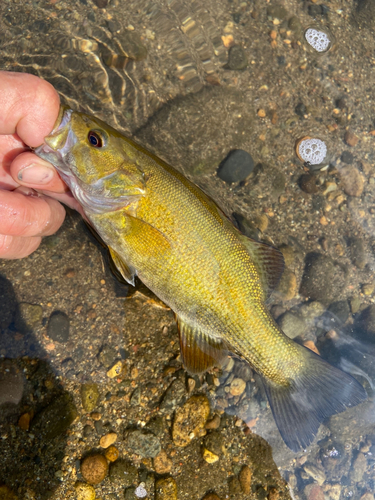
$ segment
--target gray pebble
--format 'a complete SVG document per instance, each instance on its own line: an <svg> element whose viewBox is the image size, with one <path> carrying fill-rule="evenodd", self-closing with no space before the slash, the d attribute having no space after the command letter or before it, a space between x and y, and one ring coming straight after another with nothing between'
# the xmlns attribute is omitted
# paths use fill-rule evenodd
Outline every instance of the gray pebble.
<svg viewBox="0 0 375 500"><path fill-rule="evenodd" d="M350 238L348 243L350 252L350 257L353 264L360 269L362 269L366 266L367 260L366 250L365 245L362 239L357 237L352 237L354 238Z"/></svg>
<svg viewBox="0 0 375 500"><path fill-rule="evenodd" d="M143 458L154 458L160 453L161 449L161 445L159 439L155 436L151 434L147 433L147 434L139 430L135 430L130 432L127 437L126 444L128 451L135 454L139 455Z"/></svg>
<svg viewBox="0 0 375 500"><path fill-rule="evenodd" d="M109 476L111 481L119 481L123 487L127 488L133 486L137 482L138 478L138 469L129 461L125 459L119 459L110 465Z"/></svg>
<svg viewBox="0 0 375 500"><path fill-rule="evenodd" d="M118 355L116 351L113 347L108 345L104 345L101 349L99 353L98 358L101 364L106 368L110 368L114 364L117 359Z"/></svg>
<svg viewBox="0 0 375 500"><path fill-rule="evenodd" d="M22 372L8 360L5 360L0 363L0 406L4 404L9 403L17 405L20 401L23 395L24 379Z"/></svg>
<svg viewBox="0 0 375 500"><path fill-rule="evenodd" d="M186 395L186 387L184 381L178 379L174 380L165 393L162 401L160 405L160 409L166 411L173 410L177 405L181 403L183 399Z"/></svg>
<svg viewBox="0 0 375 500"><path fill-rule="evenodd" d="M53 340L61 343L65 343L69 340L70 321L68 316L64 312L58 311L54 311L51 315L48 322L47 329L47 335Z"/></svg>
<svg viewBox="0 0 375 500"><path fill-rule="evenodd" d="M240 149L231 151L219 167L217 174L219 178L228 183L232 183L239 182L245 179L252 171L254 167L254 163L253 159L250 154L246 151Z"/></svg>
<svg viewBox="0 0 375 500"><path fill-rule="evenodd" d="M228 63L227 65L229 69L234 70L244 70L248 65L248 60L246 54L244 50L241 46L237 45L230 47L228 54Z"/></svg>
<svg viewBox="0 0 375 500"><path fill-rule="evenodd" d="M344 151L341 156L341 161L344 163L348 164L352 164L354 160L354 155L349 151Z"/></svg>
<svg viewBox="0 0 375 500"><path fill-rule="evenodd" d="M293 339L298 336L302 336L305 331L307 326L303 320L294 314L287 311L278 321L278 323L283 332L290 338Z"/></svg>

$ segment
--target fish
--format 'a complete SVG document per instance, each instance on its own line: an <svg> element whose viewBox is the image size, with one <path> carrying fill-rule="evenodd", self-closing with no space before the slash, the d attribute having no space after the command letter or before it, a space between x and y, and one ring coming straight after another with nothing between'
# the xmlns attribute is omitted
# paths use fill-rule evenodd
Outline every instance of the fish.
<svg viewBox="0 0 375 500"><path fill-rule="evenodd" d="M35 151L37 155L53 164L83 209L86 218L108 247L115 266L126 281L133 286L136 276L158 297L174 311L178 327L182 362L190 374L200 374L216 366L221 367L231 353L248 362L261 379L277 426L286 445L295 452L306 448L314 439L322 422L329 417L367 400L367 393L360 383L350 375L329 364L318 355L286 336L278 326L266 306L267 298L279 281L284 269L284 261L281 252L270 245L250 239L240 232L212 199L177 170L129 138L95 117L62 106L53 131Z"/></svg>

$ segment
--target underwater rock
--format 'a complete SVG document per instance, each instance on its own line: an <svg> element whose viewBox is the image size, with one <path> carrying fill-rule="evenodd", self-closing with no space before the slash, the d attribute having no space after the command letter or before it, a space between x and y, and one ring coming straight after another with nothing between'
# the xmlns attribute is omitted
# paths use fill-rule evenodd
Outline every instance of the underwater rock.
<svg viewBox="0 0 375 500"><path fill-rule="evenodd" d="M228 183L234 183L239 182L245 179L253 170L254 166L254 162L252 156L246 151L239 149L237 150L232 150L229 154L219 166L217 174L219 178Z"/></svg>
<svg viewBox="0 0 375 500"><path fill-rule="evenodd" d="M48 322L47 329L47 335L53 340L61 343L65 343L68 341L69 337L70 321L68 316L64 312L60 311L54 311L51 315Z"/></svg>
<svg viewBox="0 0 375 500"><path fill-rule="evenodd" d="M155 458L159 454L161 450L161 446L160 441L157 437L151 434L143 432L139 430L129 432L127 437L126 444L127 450L132 453L134 453L144 458Z"/></svg>
<svg viewBox="0 0 375 500"><path fill-rule="evenodd" d="M108 472L108 463L106 459L103 455L99 454L95 454L87 457L82 461L81 466L81 471L82 475L86 482L90 484L98 484L103 481L106 476Z"/></svg>
<svg viewBox="0 0 375 500"><path fill-rule="evenodd" d="M228 56L228 61L227 65L228 69L233 70L242 70L246 69L248 65L248 61L247 56L243 48L238 45L234 45L229 49Z"/></svg>
<svg viewBox="0 0 375 500"><path fill-rule="evenodd" d="M115 462L111 464L109 474L111 481L119 481L122 487L129 487L135 484L138 478L138 469L129 461L125 459L120 459Z"/></svg>
<svg viewBox="0 0 375 500"><path fill-rule="evenodd" d="M100 396L97 384L91 383L87 383L82 385L80 390L82 406L87 413L93 411L97 404Z"/></svg>
<svg viewBox="0 0 375 500"><path fill-rule="evenodd" d="M196 437L203 436L206 432L205 427L210 411L210 406L207 397L202 395L197 395L191 397L183 406L176 411L172 432L173 441L176 446L185 447Z"/></svg>
<svg viewBox="0 0 375 500"><path fill-rule="evenodd" d="M21 333L29 333L33 331L33 329L42 324L43 313L43 309L40 305L30 304L26 302L21 302L18 306L15 319L15 326L17 330Z"/></svg>

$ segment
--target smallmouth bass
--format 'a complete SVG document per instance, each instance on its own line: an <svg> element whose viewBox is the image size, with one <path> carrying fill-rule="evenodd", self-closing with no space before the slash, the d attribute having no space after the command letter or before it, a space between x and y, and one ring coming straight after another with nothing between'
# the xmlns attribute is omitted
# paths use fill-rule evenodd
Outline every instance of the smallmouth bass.
<svg viewBox="0 0 375 500"><path fill-rule="evenodd" d="M175 312L179 330L181 352L184 365L190 373L201 373L214 366L220 366L231 351L246 360L261 377L278 428L287 446L295 451L308 446L314 438L322 421L332 415L364 401L367 397L366 391L353 377L330 365L313 352L291 340L280 329L265 306L268 290L272 290L280 279L284 266L282 254L271 246L251 240L238 231L208 196L176 170L131 140L96 118L61 107L56 126L43 145L35 150L36 154L53 164L83 208L89 222L108 246L113 260L122 276L132 285L136 276Z"/></svg>

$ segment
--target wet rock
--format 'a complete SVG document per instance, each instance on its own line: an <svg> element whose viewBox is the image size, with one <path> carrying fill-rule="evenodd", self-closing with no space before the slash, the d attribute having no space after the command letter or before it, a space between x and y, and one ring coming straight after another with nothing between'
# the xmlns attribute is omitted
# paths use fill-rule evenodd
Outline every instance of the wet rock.
<svg viewBox="0 0 375 500"><path fill-rule="evenodd" d="M77 482L74 486L76 493L76 500L95 500L96 497L95 490L91 485L80 482Z"/></svg>
<svg viewBox="0 0 375 500"><path fill-rule="evenodd" d="M125 488L133 486L137 482L138 478L138 470L130 461L123 459L119 459L110 465L109 476L111 481L118 482L121 486Z"/></svg>
<svg viewBox="0 0 375 500"><path fill-rule="evenodd" d="M366 249L363 239L356 237L352 237L354 238L350 238L348 243L349 245L350 257L353 264L360 269L364 269L366 265L367 261Z"/></svg>
<svg viewBox="0 0 375 500"><path fill-rule="evenodd" d="M315 4L309 4L308 7L308 13L311 17L315 17L326 14L325 13L325 10L323 5Z"/></svg>
<svg viewBox="0 0 375 500"><path fill-rule="evenodd" d="M349 304L347 300L341 300L343 301L338 301L331 304L329 306L327 310L333 315L334 322L332 324L336 326L338 322L341 325L345 324L349 317L350 313L350 309Z"/></svg>
<svg viewBox="0 0 375 500"><path fill-rule="evenodd" d="M350 307L352 313L355 314L360 310L362 303L361 298L358 296L354 296L349 299Z"/></svg>
<svg viewBox="0 0 375 500"><path fill-rule="evenodd" d="M124 366L122 361L117 361L107 372L107 376L110 378L114 378L120 375L123 370Z"/></svg>
<svg viewBox="0 0 375 500"><path fill-rule="evenodd" d="M12 404L17 405L21 400L23 394L24 382L24 378L22 372L13 363L8 360L3 360L5 361L0 362L0 407L4 404Z"/></svg>
<svg viewBox="0 0 375 500"><path fill-rule="evenodd" d="M105 456L109 462L115 462L118 458L120 453L118 449L114 446L112 445L107 448L105 452Z"/></svg>
<svg viewBox="0 0 375 500"><path fill-rule="evenodd" d="M315 175L309 174L305 174L300 177L299 181L299 185L302 191L309 194L314 194L318 192L319 188L317 184L317 178Z"/></svg>
<svg viewBox="0 0 375 500"><path fill-rule="evenodd" d="M293 247L292 247L288 245L281 245L279 248L280 251L283 255L286 268L287 267L291 267L289 266L293 265L295 256L294 253Z"/></svg>
<svg viewBox="0 0 375 500"><path fill-rule="evenodd" d="M81 471L82 475L86 482L90 484L98 484L103 481L106 476L108 472L108 463L106 459L103 455L99 454L95 454L87 457L82 461L81 466Z"/></svg>
<svg viewBox="0 0 375 500"><path fill-rule="evenodd" d="M203 456L208 463L213 463L221 457L222 453L223 438L220 432L214 431L205 437L202 450ZM208 458L212 455L211 454L218 458L211 461ZM205 452L210 452L207 454L205 458Z"/></svg>
<svg viewBox="0 0 375 500"><path fill-rule="evenodd" d="M18 500L18 498L13 492L10 488L4 485L1 485L0 488L0 500Z"/></svg>
<svg viewBox="0 0 375 500"><path fill-rule="evenodd" d="M307 109L305 105L301 102L300 103L299 102L295 108L295 112L299 117L304 118L307 113Z"/></svg>
<svg viewBox="0 0 375 500"><path fill-rule="evenodd" d="M184 382L179 379L174 380L165 393L160 405L160 409L166 411L174 410L176 406L180 404L186 395L186 387Z"/></svg>
<svg viewBox="0 0 375 500"><path fill-rule="evenodd" d="M239 479L235 476L234 476L230 478L228 482L228 486L230 498L239 498L242 492L241 484L240 483Z"/></svg>
<svg viewBox="0 0 375 500"><path fill-rule="evenodd" d="M346 271L334 262L330 257L317 253L311 253L306 256L304 274L303 273L300 289L300 294L313 300L317 300L325 304L332 302L340 295L346 283Z"/></svg>
<svg viewBox="0 0 375 500"><path fill-rule="evenodd" d="M217 414L215 414L213 418L208 421L207 422L205 426L206 429L209 430L214 430L219 428L221 423L221 419L219 415Z"/></svg>
<svg viewBox="0 0 375 500"><path fill-rule="evenodd" d="M304 490L305 495L307 500L325 500L324 494L322 489L320 485L312 483L307 485Z"/></svg>
<svg viewBox="0 0 375 500"><path fill-rule="evenodd" d="M230 386L230 394L232 394L234 396L240 396L245 391L246 387L246 382L240 378L234 378L231 383Z"/></svg>
<svg viewBox="0 0 375 500"><path fill-rule="evenodd" d="M107 448L111 445L116 442L117 438L117 434L113 432L111 432L101 437L100 442L100 446L103 448Z"/></svg>
<svg viewBox="0 0 375 500"><path fill-rule="evenodd" d="M65 343L69 340L70 321L68 316L64 312L58 311L54 311L51 315L48 321L47 330L47 335L53 340L61 343Z"/></svg>
<svg viewBox="0 0 375 500"><path fill-rule="evenodd" d="M357 457L354 461L350 473L350 478L353 483L357 483L361 481L362 481L364 473L366 472L367 468L367 461L365 456L363 453L359 453Z"/></svg>
<svg viewBox="0 0 375 500"><path fill-rule="evenodd" d="M177 489L177 485L174 479L170 477L157 480L155 486L155 500L177 500L177 495L178 491Z"/></svg>
<svg viewBox="0 0 375 500"><path fill-rule="evenodd" d="M341 161L349 165L353 163L354 159L354 158L353 154L349 151L344 151L341 156Z"/></svg>
<svg viewBox="0 0 375 500"><path fill-rule="evenodd" d="M278 323L283 332L290 338L293 339L298 336L302 336L306 329L306 324L301 318L290 312L286 312L278 321Z"/></svg>
<svg viewBox="0 0 375 500"><path fill-rule="evenodd" d="M254 167L254 163L253 159L250 154L246 151L240 149L231 151L219 167L217 174L219 178L228 183L234 183L239 182L243 180L252 172Z"/></svg>
<svg viewBox="0 0 375 500"><path fill-rule="evenodd" d="M350 146L352 147L356 146L359 140L359 139L351 130L347 130L344 136L345 143Z"/></svg>
<svg viewBox="0 0 375 500"><path fill-rule="evenodd" d="M126 446L128 451L135 454L139 455L143 458L154 458L159 454L161 450L161 446L160 441L157 437L153 435L139 430L135 430L128 433L126 441Z"/></svg>
<svg viewBox="0 0 375 500"><path fill-rule="evenodd" d="M17 330L21 333L29 333L33 331L36 327L42 324L43 314L43 308L39 305L30 304L25 302L21 302L18 307L16 314L15 321L15 326Z"/></svg>
<svg viewBox="0 0 375 500"><path fill-rule="evenodd" d="M210 406L207 397L202 395L196 395L198 396L193 396L180 408L176 412L172 431L172 435L175 445L183 447L188 445L195 437L205 435L205 427L210 411Z"/></svg>
<svg viewBox="0 0 375 500"><path fill-rule="evenodd" d="M108 345L104 345L101 349L99 353L98 358L101 364L106 368L108 368L113 365L116 360L117 356L118 358L118 354L116 351L113 347Z"/></svg>
<svg viewBox="0 0 375 500"><path fill-rule="evenodd" d="M325 309L326 309L324 305L317 301L316 301L311 302L306 304L302 304L299 309L298 312L301 318L306 322L310 324L314 323L315 319L322 315L325 311Z"/></svg>
<svg viewBox="0 0 375 500"><path fill-rule="evenodd" d="M82 384L80 392L82 405L86 412L92 412L97 405L99 400L100 396L97 384L91 383Z"/></svg>
<svg viewBox="0 0 375 500"><path fill-rule="evenodd" d="M161 450L159 454L153 459L153 465L156 473L161 474L166 474L170 473L173 464L172 460L169 459L167 453L163 450Z"/></svg>
<svg viewBox="0 0 375 500"><path fill-rule="evenodd" d="M131 393L130 402L131 406L137 406L140 404L141 398L141 389L142 388L138 387L133 391L132 395Z"/></svg>
<svg viewBox="0 0 375 500"><path fill-rule="evenodd" d="M209 493L205 495L202 500L221 500L219 496L214 493Z"/></svg>
<svg viewBox="0 0 375 500"><path fill-rule="evenodd" d="M244 465L241 470L239 475L239 479L242 491L246 494L250 494L251 490L252 476L252 472L249 466L245 465Z"/></svg>
<svg viewBox="0 0 375 500"><path fill-rule="evenodd" d="M239 45L235 45L230 48L228 54L228 61L227 65L228 69L233 70L243 70L247 68L248 64L248 60L245 52L243 48Z"/></svg>
<svg viewBox="0 0 375 500"><path fill-rule="evenodd" d="M102 9L107 7L109 0L93 0L93 1L97 7Z"/></svg>
<svg viewBox="0 0 375 500"><path fill-rule="evenodd" d="M307 463L304 467L304 471L311 477L320 485L321 485L325 482L326 478L325 472L322 468L317 466L313 464Z"/></svg>
<svg viewBox="0 0 375 500"><path fill-rule="evenodd" d="M340 169L340 175L343 186L343 189L346 194L350 196L354 196L358 197L362 194L365 184L365 180L362 174L356 168L351 166L347 166Z"/></svg>
<svg viewBox="0 0 375 500"><path fill-rule="evenodd" d="M366 333L371 334L375 334L375 305L371 305L362 311L356 323L356 329L360 330L364 330Z"/></svg>
<svg viewBox="0 0 375 500"><path fill-rule="evenodd" d="M35 416L31 424L31 430L48 440L52 439L66 432L72 423L78 415L77 410L71 398L68 394L63 394L54 400L45 408Z"/></svg>
<svg viewBox="0 0 375 500"><path fill-rule="evenodd" d="M87 437L91 437L94 433L94 430L92 426L90 425L85 425L83 429L83 436L87 438Z"/></svg>
<svg viewBox="0 0 375 500"><path fill-rule="evenodd" d="M283 273L279 283L276 289L277 293L280 295L282 300L290 300L294 298L297 292L297 281L296 276L293 272L286 268Z"/></svg>

